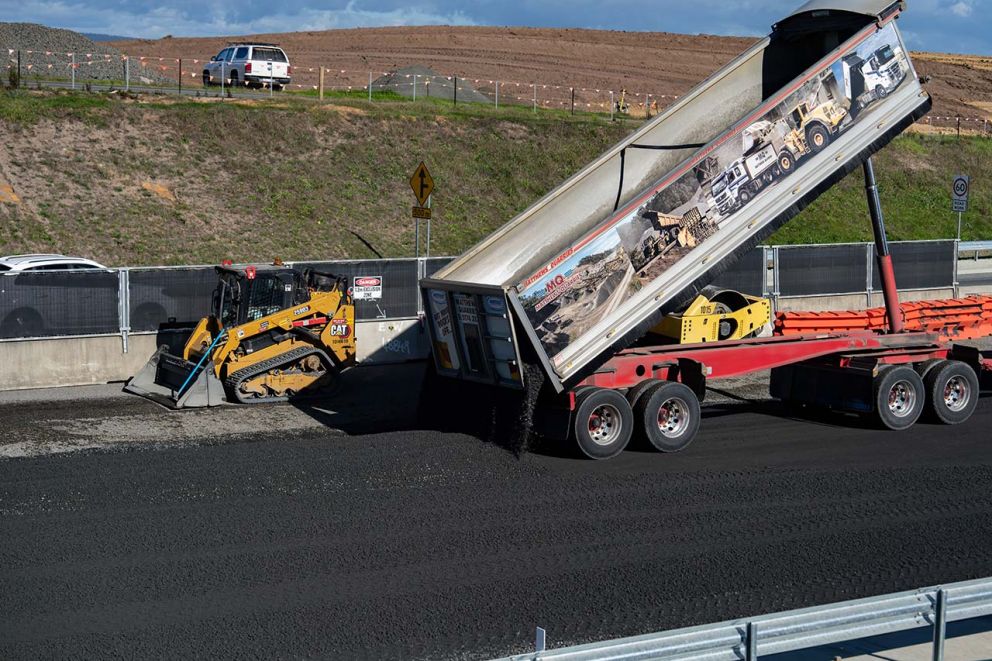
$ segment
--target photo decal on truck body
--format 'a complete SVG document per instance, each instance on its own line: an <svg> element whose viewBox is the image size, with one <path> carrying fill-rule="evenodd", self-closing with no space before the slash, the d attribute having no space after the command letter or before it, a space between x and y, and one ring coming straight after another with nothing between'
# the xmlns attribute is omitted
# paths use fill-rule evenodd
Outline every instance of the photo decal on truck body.
<svg viewBox="0 0 992 661"><path fill-rule="evenodd" d="M861 41L801 83L773 107L730 134L714 148L705 148L688 169L674 180L664 179L638 205L622 209L516 286L524 310L548 357L557 364L554 357L647 285L662 277L668 269L710 238L717 230L751 221L749 215L738 213L766 190L777 186L864 117L870 115L872 106L896 90L912 71L897 32L891 22Z"/></svg>

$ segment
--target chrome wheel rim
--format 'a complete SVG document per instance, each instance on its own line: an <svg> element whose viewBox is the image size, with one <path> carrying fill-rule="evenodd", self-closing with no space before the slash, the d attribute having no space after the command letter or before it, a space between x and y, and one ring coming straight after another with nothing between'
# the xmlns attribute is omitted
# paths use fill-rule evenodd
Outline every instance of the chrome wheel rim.
<svg viewBox="0 0 992 661"><path fill-rule="evenodd" d="M891 413L895 416L901 418L909 416L915 409L917 396L916 391L912 384L904 380L900 380L893 384L889 391L888 400L888 406Z"/></svg>
<svg viewBox="0 0 992 661"><path fill-rule="evenodd" d="M659 407L658 414L657 423L659 431L662 435L668 438L678 437L684 432L688 425L690 420L689 409L686 403L683 399L675 397L667 400Z"/></svg>
<svg viewBox="0 0 992 661"><path fill-rule="evenodd" d="M614 406L607 403L594 409L588 417L588 430L591 440L598 445L607 446L615 442L622 431L622 420L619 410Z"/></svg>
<svg viewBox="0 0 992 661"><path fill-rule="evenodd" d="M952 376L946 383L944 387L943 400L947 409L955 412L963 410L970 403L971 394L968 383L965 379L959 376Z"/></svg>

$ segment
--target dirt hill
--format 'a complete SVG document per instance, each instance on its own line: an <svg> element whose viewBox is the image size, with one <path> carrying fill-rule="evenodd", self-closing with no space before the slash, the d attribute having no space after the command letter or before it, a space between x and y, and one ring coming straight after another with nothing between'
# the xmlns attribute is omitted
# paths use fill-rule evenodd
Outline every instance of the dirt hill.
<svg viewBox="0 0 992 661"><path fill-rule="evenodd" d="M385 256L411 256L413 251L412 194L407 180L421 158L429 165L435 180L433 254L458 254L494 230L637 126L629 120L612 123L602 117L482 106L457 106L438 101L372 103L342 99L321 106L296 97L267 101L190 99L40 92L0 93L0 253L57 252L81 254L111 265L215 263L226 257L238 260L364 258L374 255L352 232L366 238ZM958 172L992 172L992 139L915 134L901 138L880 153L876 165L892 239L950 238L956 220L949 210L949 177ZM805 243L868 240L871 234L859 171L854 173L781 230L772 241ZM964 230L966 240L992 237L992 190L976 184Z"/></svg>
<svg viewBox="0 0 992 661"><path fill-rule="evenodd" d="M750 38L662 33L504 27L464 27L434 26L335 30L254 35L250 39L278 43L286 49L294 65L295 83L306 88L316 84L318 66L330 69L327 85L365 86L370 70L375 78L385 72L412 65L424 65L442 73L469 79L478 90L492 94L492 80L505 81L502 98L517 96L520 103L530 98L534 91L526 85L538 83L538 102L553 106L570 101L570 87L578 88L578 102L600 104L609 99L608 90L626 89L635 94L634 103L643 103L644 95L651 94L663 107L673 96L682 94L755 42ZM935 99L935 116L992 117L992 57L917 53L916 58L920 74L932 77L928 87ZM186 61L208 59L228 42L249 36L202 38L166 38L158 40L131 40L113 43L118 49L133 55L182 58Z"/></svg>

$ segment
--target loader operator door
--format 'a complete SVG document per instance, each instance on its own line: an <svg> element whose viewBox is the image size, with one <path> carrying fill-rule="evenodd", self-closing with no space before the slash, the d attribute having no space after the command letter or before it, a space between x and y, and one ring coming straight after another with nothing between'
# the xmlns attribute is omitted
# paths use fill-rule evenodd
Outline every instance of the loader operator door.
<svg viewBox="0 0 992 661"><path fill-rule="evenodd" d="M214 313L224 327L234 327L270 315L295 304L294 298L298 289L297 276L292 270L259 270L250 278L244 273L224 269L220 274L218 285L214 293Z"/></svg>

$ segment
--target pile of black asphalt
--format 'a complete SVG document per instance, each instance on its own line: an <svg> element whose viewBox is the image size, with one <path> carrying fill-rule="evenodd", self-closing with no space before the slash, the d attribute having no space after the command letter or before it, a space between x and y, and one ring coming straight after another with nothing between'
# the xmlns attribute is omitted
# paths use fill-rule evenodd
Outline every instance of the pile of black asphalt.
<svg viewBox="0 0 992 661"><path fill-rule="evenodd" d="M265 430L197 444L100 450L0 459L0 658L75 657L174 657L483 658L530 650L536 625L546 628L551 647L704 623L992 575L992 399L984 398L972 420L956 428L921 423L903 433L881 432L854 418L796 419L771 402L707 406L699 439L683 453L668 455L630 451L609 462L586 462L549 449L518 454L465 434L397 430L348 436L325 429ZM113 403L91 401L78 407L81 417L113 416ZM12 414L46 416L41 407L0 408L0 422Z"/></svg>

